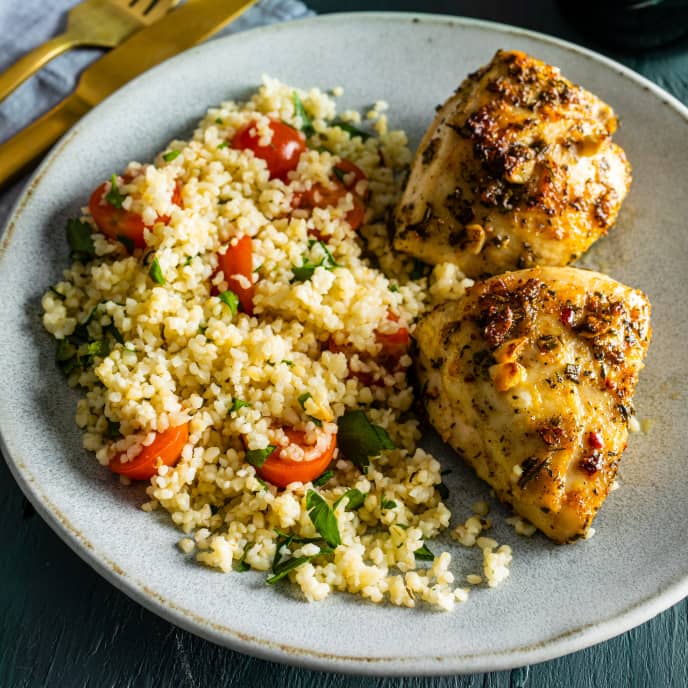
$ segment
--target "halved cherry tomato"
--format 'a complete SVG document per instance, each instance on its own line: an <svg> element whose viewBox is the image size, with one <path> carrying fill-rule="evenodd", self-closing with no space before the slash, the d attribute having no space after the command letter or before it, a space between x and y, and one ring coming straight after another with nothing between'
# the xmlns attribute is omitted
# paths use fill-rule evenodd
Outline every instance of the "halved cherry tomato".
<svg viewBox="0 0 688 688"><path fill-rule="evenodd" d="M366 180L366 176L360 168L347 159L342 158L333 168L339 172L337 181L332 180L333 186L327 186L318 183L314 184L311 188L296 196L294 206L300 208L305 208L309 209L330 207L338 205L340 199L348 193L352 193L353 208L347 212L346 220L354 231L360 227L364 219L366 209L364 199L357 191L359 182ZM367 196L367 187L364 192L364 196Z"/></svg>
<svg viewBox="0 0 688 688"><path fill-rule="evenodd" d="M347 189L355 192L365 200L369 195L369 190L366 182L365 188L361 189L359 183L363 181L367 182L367 178L364 172L355 164L346 158L342 158L339 162L335 164L333 168L338 179Z"/></svg>
<svg viewBox="0 0 688 688"><path fill-rule="evenodd" d="M189 426L187 422L158 434L151 444L143 447L140 453L131 460L123 462L121 454L114 457L109 463L109 467L113 472L127 477L133 480L144 480L149 479L157 473L159 463L169 466L175 466L188 439Z"/></svg>
<svg viewBox="0 0 688 688"><path fill-rule="evenodd" d="M146 244L144 238L144 232L145 226L143 220L139 214L114 206L105 199L107 182L97 187L89 199L89 210L99 230L109 238L115 240L125 239L123 243L132 242L135 248L144 248ZM177 183L173 192L172 202L182 208L181 185ZM170 220L170 216L159 216L158 220L166 225Z"/></svg>
<svg viewBox="0 0 688 688"><path fill-rule="evenodd" d="M304 450L306 457L301 461L280 458L281 446L271 453L260 468L256 468L256 473L263 479L279 487L284 487L293 482L300 482L304 483L313 480L321 475L326 470L332 459L337 444L336 434L332 434L328 445L321 449L316 445L305 445L305 433L289 429L284 430L291 444L296 444Z"/></svg>
<svg viewBox="0 0 688 688"><path fill-rule="evenodd" d="M400 326L395 332L387 333L376 331L376 341L382 345L382 355L388 358L397 360L407 352L410 344L410 337L408 329L404 326ZM387 315L387 319L393 322L399 322L399 316L391 311Z"/></svg>
<svg viewBox="0 0 688 688"><path fill-rule="evenodd" d="M124 239L132 242L136 248L142 248L146 246L144 239L144 230L145 226L140 215L124 209L115 207L105 199L107 183L103 183L95 189L89 200L89 210L96 224L102 233L111 239L116 240Z"/></svg>
<svg viewBox="0 0 688 688"><path fill-rule="evenodd" d="M224 254L218 254L218 263L230 290L236 294L243 310L249 315L253 315L253 299L255 288L252 279L253 268L252 245L251 236L243 235L234 246L231 243ZM248 287L243 285L237 276L242 276L250 282Z"/></svg>
<svg viewBox="0 0 688 688"><path fill-rule="evenodd" d="M232 148L243 150L251 150L255 156L266 162L271 178L276 178L285 181L289 172L296 169L300 156L306 149L306 141L302 133L290 126L278 120L271 120L268 125L272 131L272 139L269 145L265 146L259 144L259 136L251 132L258 125L255 120L250 122L235 133L231 141Z"/></svg>

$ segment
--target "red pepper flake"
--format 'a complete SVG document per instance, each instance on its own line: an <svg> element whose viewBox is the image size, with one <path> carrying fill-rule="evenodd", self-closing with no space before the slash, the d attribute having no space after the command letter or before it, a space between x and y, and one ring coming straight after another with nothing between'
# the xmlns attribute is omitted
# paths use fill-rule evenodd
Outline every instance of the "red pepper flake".
<svg viewBox="0 0 688 688"><path fill-rule="evenodd" d="M569 306L566 306L561 309L560 314L560 318L561 322L568 326L572 327L575 321L575 313L574 309Z"/></svg>
<svg viewBox="0 0 688 688"><path fill-rule="evenodd" d="M601 469L603 464L603 456L596 450L594 450L591 455L585 457L580 461L579 466L584 472L591 476Z"/></svg>
<svg viewBox="0 0 688 688"><path fill-rule="evenodd" d="M603 448L603 443L602 438L600 433L596 431L591 431L587 437L587 441L590 446L594 449L598 450Z"/></svg>

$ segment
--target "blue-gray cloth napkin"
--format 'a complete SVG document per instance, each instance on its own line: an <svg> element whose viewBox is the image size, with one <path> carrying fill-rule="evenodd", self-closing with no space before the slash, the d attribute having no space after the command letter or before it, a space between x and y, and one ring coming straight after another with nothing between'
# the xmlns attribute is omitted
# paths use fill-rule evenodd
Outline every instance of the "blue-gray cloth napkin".
<svg viewBox="0 0 688 688"><path fill-rule="evenodd" d="M5 140L55 105L74 90L80 72L104 52L98 49L76 49L68 52L52 61L0 104L0 142ZM19 2L0 2L0 71L5 70L33 48L64 30L67 11L76 4L74 0L52 0L49 4L43 0L23 0ZM216 34L214 38L262 25L304 17L313 14L300 0L262 0L237 20ZM0 195L0 229L4 226L10 211L30 175L30 171Z"/></svg>

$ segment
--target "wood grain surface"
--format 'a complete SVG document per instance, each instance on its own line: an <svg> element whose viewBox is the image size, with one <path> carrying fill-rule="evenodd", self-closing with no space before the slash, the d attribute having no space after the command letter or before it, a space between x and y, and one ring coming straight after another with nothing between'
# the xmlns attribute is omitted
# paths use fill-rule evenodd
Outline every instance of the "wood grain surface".
<svg viewBox="0 0 688 688"><path fill-rule="evenodd" d="M0 566L0 688L39 687L67 688L92 686L99 688L163 687L195 688L222 686L252 688L280 686L350 688L430 688L552 688L561 687L589 688L610 687L685 688L688 684L688 604L685 600L642 626L595 647L550 662L505 672L455 677L384 679L320 673L261 661L219 647L179 629L141 608L98 576L55 536L24 498L4 462L0 461L0 518L4 535ZM308 4L318 12L365 10L433 11L497 20L553 34L593 48L627 64L688 104L688 40L642 55L613 53L591 42L565 24L552 1L513 2L445 0L423 3L416 0L313 0Z"/></svg>

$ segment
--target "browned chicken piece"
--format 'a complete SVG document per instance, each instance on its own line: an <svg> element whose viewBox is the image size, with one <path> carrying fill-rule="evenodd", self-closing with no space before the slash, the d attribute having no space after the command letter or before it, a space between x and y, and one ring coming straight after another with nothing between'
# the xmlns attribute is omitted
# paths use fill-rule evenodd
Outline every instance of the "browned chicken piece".
<svg viewBox="0 0 688 688"><path fill-rule="evenodd" d="M609 491L627 442L629 417L633 414L631 399L650 339L650 305L644 294L599 273L572 268L550 267L518 271L475 283L461 300L440 304L419 323L415 335L419 350L417 365L429 419L438 432L495 491L498 496L555 542L569 542L585 535Z"/></svg>
<svg viewBox="0 0 688 688"><path fill-rule="evenodd" d="M558 69L517 51L498 51L490 64L470 75L440 110L420 143L405 190L395 212L395 247L428 263L453 262L468 276L475 278L538 265L564 265L576 259L613 225L631 181L630 166L622 149L610 140L618 124L612 109L598 98L561 76Z"/></svg>

